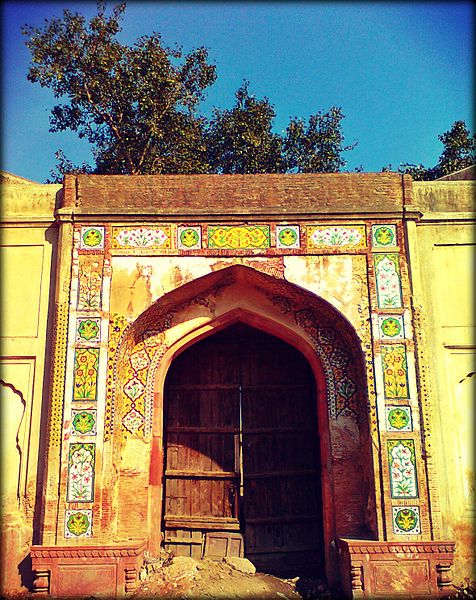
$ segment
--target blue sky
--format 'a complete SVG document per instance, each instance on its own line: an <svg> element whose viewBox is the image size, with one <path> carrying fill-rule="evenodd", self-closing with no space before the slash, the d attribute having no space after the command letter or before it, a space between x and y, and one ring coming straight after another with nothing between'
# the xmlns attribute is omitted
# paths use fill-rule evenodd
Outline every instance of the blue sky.
<svg viewBox="0 0 476 600"><path fill-rule="evenodd" d="M291 116L306 117L335 105L340 106L345 116L343 127L347 144L358 140L358 147L345 155L349 169L362 165L365 171L378 171L388 163L396 170L402 161L434 166L443 148L437 136L449 129L454 121L462 119L474 130L472 45L473 8L471 2L234 2L197 2L132 2L127 6L120 41L131 45L139 35L160 31L166 44L180 43L186 52L204 44L217 68L217 82L209 90L202 112L209 115L212 107L229 108L234 104L234 93L244 79L250 80L250 92L259 97L267 96L277 111L275 131L284 130ZM2 85L3 100L2 121L2 169L36 181L45 181L55 163L54 153L59 147L76 163L92 160L88 145L69 132L49 134L49 112L56 102L50 91L26 80L30 56L19 29L23 24L40 25L48 18L61 15L64 7L91 17L96 11L96 2L2 2L3 52Z"/></svg>

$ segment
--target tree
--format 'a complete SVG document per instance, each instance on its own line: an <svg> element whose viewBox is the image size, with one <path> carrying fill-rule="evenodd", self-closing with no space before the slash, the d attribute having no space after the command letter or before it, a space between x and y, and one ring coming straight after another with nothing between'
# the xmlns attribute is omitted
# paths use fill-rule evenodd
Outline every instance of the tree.
<svg viewBox="0 0 476 600"><path fill-rule="evenodd" d="M55 154L60 163L51 172L54 181L60 181L65 172L111 174L239 173L336 172L346 165L341 154L355 146L343 146L342 118L341 108L333 107L327 112L319 112L309 118L309 123L297 118L292 119L284 136L272 131L276 112L268 98L258 99L249 93L249 83L245 81L235 94L236 102L230 110L214 109L209 121L199 114L198 109L207 89L216 79L216 68L208 62L208 51L203 46L185 55L180 47L167 48L158 33L141 37L131 46L121 44L117 39L126 4L116 5L107 17L105 2L98 2L98 13L88 22L81 14L63 10L63 17L46 20L42 27L25 26L23 30L32 57L27 79L50 89L62 103L53 107L50 118L50 132L70 130L91 144L95 165L74 165L60 150Z"/></svg>
<svg viewBox="0 0 476 600"><path fill-rule="evenodd" d="M25 26L23 30L32 58L28 79L52 90L56 98L66 99L65 103L54 106L50 120L50 132L73 130L92 144L97 173L188 173L208 171L203 135L204 121L197 114L197 106L204 96L204 92L216 79L215 67L208 63L208 52L203 46L185 55L180 48L171 49L164 46L160 35L156 33L139 38L133 46L122 45L116 38L121 29L120 23L126 4L117 5L108 18L104 2L99 2L98 13L87 24L84 16L64 9L63 17L48 19L43 27Z"/></svg>
<svg viewBox="0 0 476 600"><path fill-rule="evenodd" d="M208 160L214 173L233 173L237 174L256 173L277 173L284 172L285 166L282 154L282 140L280 136L272 131L273 121L275 117L275 110L266 97L260 101L248 93L249 82L245 81L235 94L236 102L234 107L229 110L214 109L207 131L206 141L208 150Z"/></svg>
<svg viewBox="0 0 476 600"><path fill-rule="evenodd" d="M460 120L453 123L450 130L438 136L444 147L443 151L440 156L437 165L431 168L426 168L421 164L417 165L409 163L405 163L401 165L399 172L409 174L416 180L433 180L467 167L476 164L476 134L471 135L470 131L465 122Z"/></svg>
<svg viewBox="0 0 476 600"><path fill-rule="evenodd" d="M456 121L448 132L438 136L439 140L443 143L444 149L439 159L437 166L439 177L443 176L472 165L476 163L476 133L472 137L469 129L464 121Z"/></svg>
<svg viewBox="0 0 476 600"><path fill-rule="evenodd" d="M62 150L58 150L55 154L55 158L59 161L58 162L55 168L50 170L51 178L46 180L46 184L60 183L62 180L65 173L72 174L87 174L93 172L93 169L88 163L84 162L80 165L75 165L71 160L67 158Z"/></svg>
<svg viewBox="0 0 476 600"><path fill-rule="evenodd" d="M300 173L327 173L337 172L346 166L346 162L342 157L342 152L354 149L357 143L344 147L344 137L341 123L344 116L340 108L333 106L326 112L320 111L314 115L310 116L307 124L303 119L293 118L287 128L284 144L284 152L287 169L296 171Z"/></svg>

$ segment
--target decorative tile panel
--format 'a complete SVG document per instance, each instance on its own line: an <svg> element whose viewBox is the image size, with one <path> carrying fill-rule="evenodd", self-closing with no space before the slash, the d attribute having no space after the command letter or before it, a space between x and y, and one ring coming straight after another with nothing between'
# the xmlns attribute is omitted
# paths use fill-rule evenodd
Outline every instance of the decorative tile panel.
<svg viewBox="0 0 476 600"><path fill-rule="evenodd" d="M201 249L201 226L186 227L188 226L179 226L177 230L177 242L179 250L192 250Z"/></svg>
<svg viewBox="0 0 476 600"><path fill-rule="evenodd" d="M382 355L382 362L385 396L385 398L390 399L401 398L405 399L409 398L406 351L404 345L396 344L394 345L382 345L381 349Z"/></svg>
<svg viewBox="0 0 476 600"><path fill-rule="evenodd" d="M123 418L122 423L124 427L129 433L136 434L138 433L140 428L144 426L145 421L145 417L134 408L131 408Z"/></svg>
<svg viewBox="0 0 476 600"><path fill-rule="evenodd" d="M402 302L399 263L399 258L398 254L374 254L374 260L377 290L378 308L402 308Z"/></svg>
<svg viewBox="0 0 476 600"><path fill-rule="evenodd" d="M410 439L403 440L387 440L387 450L389 465L391 494L392 498L414 498L418 497L418 490L416 469L415 448L414 441Z"/></svg>
<svg viewBox="0 0 476 600"><path fill-rule="evenodd" d="M408 506L403 507L392 507L393 525L394 533L399 534L408 534L415 535L421 533L419 507L415 506Z"/></svg>
<svg viewBox="0 0 476 600"><path fill-rule="evenodd" d="M94 497L94 475L95 453L95 443L72 443L69 448L68 465L68 483L67 502L92 502Z"/></svg>
<svg viewBox="0 0 476 600"><path fill-rule="evenodd" d="M171 248L171 227L168 225L157 227L113 227L112 232L112 248L141 248L148 249Z"/></svg>
<svg viewBox="0 0 476 600"><path fill-rule="evenodd" d="M65 515L65 530L64 534L65 538L91 537L92 533L92 509L85 509L83 510L66 510Z"/></svg>
<svg viewBox="0 0 476 600"><path fill-rule="evenodd" d="M74 386L73 401L95 401L97 393L97 382L98 372L99 352L99 348L77 348L75 351L74 376Z"/></svg>
<svg viewBox="0 0 476 600"><path fill-rule="evenodd" d="M114 427L114 388L118 379L120 382L122 373L116 371L116 359L118 347L122 336L128 325L128 320L123 316L116 313L109 316L108 349L107 378L106 395L106 400L104 418L104 441L109 440L112 435Z"/></svg>
<svg viewBox="0 0 476 600"><path fill-rule="evenodd" d="M99 310L101 307L101 296L103 269L104 261L102 257L93 255L79 255L79 282L78 301L77 306L78 310Z"/></svg>
<svg viewBox="0 0 476 600"><path fill-rule="evenodd" d="M394 406L390 405L386 407L387 431L412 431L412 425L411 408L408 406Z"/></svg>
<svg viewBox="0 0 476 600"><path fill-rule="evenodd" d="M270 227L267 225L247 225L245 226L208 226L207 230L208 234L208 247L212 249L247 249L270 248Z"/></svg>
<svg viewBox="0 0 476 600"><path fill-rule="evenodd" d="M100 341L100 326L101 318L77 318L76 333L76 341L86 343L94 343Z"/></svg>
<svg viewBox="0 0 476 600"><path fill-rule="evenodd" d="M345 226L337 225L333 226L311 225L306 227L307 233L307 244L309 249L322 248L361 248L366 246L365 231L365 226Z"/></svg>
<svg viewBox="0 0 476 600"><path fill-rule="evenodd" d="M379 331L379 338L385 340L400 339L404 339L404 330L403 315L381 315L378 317Z"/></svg>
<svg viewBox="0 0 476 600"><path fill-rule="evenodd" d="M104 227L81 227L80 238L80 249L85 250L97 250L104 249L105 229Z"/></svg>
<svg viewBox="0 0 476 600"><path fill-rule="evenodd" d="M395 246L397 245L396 225L384 225L372 225L372 246L375 248L383 248Z"/></svg>
<svg viewBox="0 0 476 600"><path fill-rule="evenodd" d="M71 426L71 435L75 436L80 435L96 435L97 431L96 427L97 425L97 411L93 409L72 409Z"/></svg>
<svg viewBox="0 0 476 600"><path fill-rule="evenodd" d="M300 248L300 229L298 225L276 225L276 248L292 249Z"/></svg>

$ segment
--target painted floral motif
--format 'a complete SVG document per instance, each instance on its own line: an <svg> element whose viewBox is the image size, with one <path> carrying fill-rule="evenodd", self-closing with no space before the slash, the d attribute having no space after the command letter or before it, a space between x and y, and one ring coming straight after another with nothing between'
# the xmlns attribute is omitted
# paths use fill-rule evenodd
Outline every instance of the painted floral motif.
<svg viewBox="0 0 476 600"><path fill-rule="evenodd" d="M396 246L396 225L372 225L372 243L373 247L381 247Z"/></svg>
<svg viewBox="0 0 476 600"><path fill-rule="evenodd" d="M349 377L345 376L337 382L336 388L337 392L347 400L353 396L356 391L356 384Z"/></svg>
<svg viewBox="0 0 476 600"><path fill-rule="evenodd" d="M411 412L410 407L404 406L386 406L387 418L387 429L390 431L412 431Z"/></svg>
<svg viewBox="0 0 476 600"><path fill-rule="evenodd" d="M140 414L137 410L131 409L124 417L122 421L123 425L126 429L126 430L132 434L136 434L143 425L145 420L144 416Z"/></svg>
<svg viewBox="0 0 476 600"><path fill-rule="evenodd" d="M393 519L394 533L399 534L421 534L420 524L419 507L393 507Z"/></svg>
<svg viewBox="0 0 476 600"><path fill-rule="evenodd" d="M298 225L276 225L276 244L277 248L286 248L291 249L300 247L300 231Z"/></svg>
<svg viewBox="0 0 476 600"><path fill-rule="evenodd" d="M399 315L391 316L379 316L379 323L380 335L381 339L403 339L404 337L403 317Z"/></svg>
<svg viewBox="0 0 476 600"><path fill-rule="evenodd" d="M144 350L139 350L130 356L130 362L134 370L138 371L147 367L150 361L146 351Z"/></svg>
<svg viewBox="0 0 476 600"><path fill-rule="evenodd" d="M409 396L407 373L407 368L406 351L404 345L385 345L381 347L385 398L389 399L396 398L408 398Z"/></svg>
<svg viewBox="0 0 476 600"><path fill-rule="evenodd" d="M115 248L170 248L171 232L170 226L164 226L160 227L113 227L113 240L112 247Z"/></svg>
<svg viewBox="0 0 476 600"><path fill-rule="evenodd" d="M115 313L110 316L109 323L108 348L107 378L104 431L104 441L109 440L112 434L114 421L114 399L113 397L116 378L115 368L117 351L119 342L125 330L129 324L128 320L122 315Z"/></svg>
<svg viewBox="0 0 476 600"><path fill-rule="evenodd" d="M69 451L68 472L68 487L67 502L92 502L94 495L94 473L95 451L95 444L91 443L75 443L70 445Z"/></svg>
<svg viewBox="0 0 476 600"><path fill-rule="evenodd" d="M101 291L102 285L103 259L102 257L84 255L80 255L79 260L79 287L77 308L81 310L97 310L101 308Z"/></svg>
<svg viewBox="0 0 476 600"><path fill-rule="evenodd" d="M343 226L338 225L330 227L324 226L307 226L307 232L308 248L314 248L345 247L365 247L365 226Z"/></svg>
<svg viewBox="0 0 476 600"><path fill-rule="evenodd" d="M100 318L96 318L92 319L77 319L77 335L76 337L77 341L94 342L100 341Z"/></svg>
<svg viewBox="0 0 476 600"><path fill-rule="evenodd" d="M375 254L374 259L377 287L378 308L401 308L402 304L398 258L398 254Z"/></svg>
<svg viewBox="0 0 476 600"><path fill-rule="evenodd" d="M95 348L77 348L75 352L74 381L74 391L73 400L77 401L92 400L96 400L99 353L99 349Z"/></svg>
<svg viewBox="0 0 476 600"><path fill-rule="evenodd" d="M232 249L270 248L270 231L269 226L265 225L251 226L208 226L208 248Z"/></svg>
<svg viewBox="0 0 476 600"><path fill-rule="evenodd" d="M178 248L184 250L201 249L201 228L198 226L194 227L178 227Z"/></svg>
<svg viewBox="0 0 476 600"><path fill-rule="evenodd" d="M104 249L104 227L82 227L80 235L80 248L85 250L96 249Z"/></svg>
<svg viewBox="0 0 476 600"><path fill-rule="evenodd" d="M85 510L67 510L65 514L65 538L84 537L91 537L92 521L92 509L87 509Z"/></svg>
<svg viewBox="0 0 476 600"><path fill-rule="evenodd" d="M134 401L138 398L143 394L145 390L145 386L143 384L138 378L134 377L125 384L124 388L124 392L128 398Z"/></svg>
<svg viewBox="0 0 476 600"><path fill-rule="evenodd" d="M330 363L334 366L344 368L348 365L350 361L350 357L348 353L343 348L336 347L333 351L330 357Z"/></svg>
<svg viewBox="0 0 476 600"><path fill-rule="evenodd" d="M76 410L72 409L72 425L71 434L74 435L86 435L84 434L95 435L96 433L96 411L91 409L87 410Z"/></svg>
<svg viewBox="0 0 476 600"><path fill-rule="evenodd" d="M392 498L415 498L418 496L414 440L387 440L387 448L389 464L391 492Z"/></svg>

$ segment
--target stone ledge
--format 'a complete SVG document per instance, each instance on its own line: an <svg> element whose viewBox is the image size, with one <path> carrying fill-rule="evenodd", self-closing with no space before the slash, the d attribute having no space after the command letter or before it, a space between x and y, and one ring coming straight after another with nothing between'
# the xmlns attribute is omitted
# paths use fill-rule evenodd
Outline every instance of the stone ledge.
<svg viewBox="0 0 476 600"><path fill-rule="evenodd" d="M396 553L409 554L422 553L448 553L453 554L455 550L455 543L451 542L417 542L411 543L407 542L369 541L362 541L345 538L339 540L347 546L349 554L369 554Z"/></svg>
<svg viewBox="0 0 476 600"><path fill-rule="evenodd" d="M30 552L32 559L41 558L71 558L94 557L116 557L137 556L143 552L145 544L142 540L141 543L127 547L121 546L100 546L96 547L84 546L77 547L61 546L32 546Z"/></svg>
<svg viewBox="0 0 476 600"><path fill-rule="evenodd" d="M96 546L32 546L30 552L32 563L32 568L35 578L32 591L39 597L78 597L93 596L109 598L123 597L134 592L137 588L138 576L143 560L143 554L147 544L143 539L133 542L119 542L115 544Z"/></svg>
<svg viewBox="0 0 476 600"><path fill-rule="evenodd" d="M449 594L453 591L451 570L455 548L455 543L451 541L374 541L340 538L338 544L342 591L346 598L406 598L411 597L436 598Z"/></svg>

